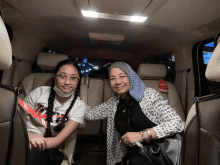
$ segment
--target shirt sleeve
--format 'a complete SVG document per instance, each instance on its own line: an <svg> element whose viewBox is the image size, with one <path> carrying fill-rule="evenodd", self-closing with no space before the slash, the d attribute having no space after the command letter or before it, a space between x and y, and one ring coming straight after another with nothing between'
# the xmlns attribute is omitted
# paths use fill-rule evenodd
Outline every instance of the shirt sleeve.
<svg viewBox="0 0 220 165"><path fill-rule="evenodd" d="M40 96L42 92L41 87L37 88L30 92L30 94L29 94L24 98L24 102L25 102L34 110L35 110L35 106L37 105L35 105L37 102L37 100ZM29 132L31 132L39 134L43 135L42 134L38 129L38 128L34 126L30 120L31 115L30 117L28 114L26 119L27 131Z"/></svg>
<svg viewBox="0 0 220 165"><path fill-rule="evenodd" d="M70 112L69 119L70 119L79 123L82 124L84 123L84 117L86 109L86 106L84 102L78 98L77 99L75 105L76 103L76 107L74 104L74 106Z"/></svg>
<svg viewBox="0 0 220 165"><path fill-rule="evenodd" d="M111 98L105 102L97 106L93 107L93 108L87 105L86 108L85 118L88 120L99 120L107 118L109 113L109 110L114 109L114 102L117 100L113 100L116 98L114 97Z"/></svg>
<svg viewBox="0 0 220 165"><path fill-rule="evenodd" d="M154 127L153 128L158 138L162 138L165 137L170 136L178 132L182 132L184 129L185 123L172 107L168 104L168 100L161 96L157 91L153 89L153 94L155 97L154 96L152 100L152 105L154 109L155 112L156 110L156 116L158 125Z"/></svg>

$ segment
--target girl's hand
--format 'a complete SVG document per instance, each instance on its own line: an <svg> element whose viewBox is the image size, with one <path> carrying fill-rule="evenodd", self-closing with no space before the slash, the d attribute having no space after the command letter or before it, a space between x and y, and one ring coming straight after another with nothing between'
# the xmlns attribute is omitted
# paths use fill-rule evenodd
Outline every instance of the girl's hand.
<svg viewBox="0 0 220 165"><path fill-rule="evenodd" d="M42 151L46 149L46 139L42 136L36 135L30 132L28 132L30 147L30 149L35 148L33 147L40 149L38 150L42 150Z"/></svg>
<svg viewBox="0 0 220 165"><path fill-rule="evenodd" d="M60 144L59 143L56 138L57 137L48 137L50 138L45 138L46 140L46 149L51 149L58 148Z"/></svg>
<svg viewBox="0 0 220 165"><path fill-rule="evenodd" d="M135 144L137 141L142 142L142 133L140 132L127 132L124 136L123 134L121 141L120 139L120 143L122 142L128 146L132 147L136 145Z"/></svg>

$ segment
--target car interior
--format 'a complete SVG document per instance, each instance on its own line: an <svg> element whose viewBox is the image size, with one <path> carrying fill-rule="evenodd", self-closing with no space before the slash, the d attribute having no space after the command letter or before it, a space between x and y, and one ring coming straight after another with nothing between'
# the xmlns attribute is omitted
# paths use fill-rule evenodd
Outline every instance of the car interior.
<svg viewBox="0 0 220 165"><path fill-rule="evenodd" d="M137 0L121 1L68 0L64 1L52 0L45 1L41 0L18 1L14 0L1 0L0 5L1 12L0 29L0 85L0 94L0 128L5 136L0 135L1 146L0 153L0 164L27 164L28 151L27 144L25 122L26 115L18 105L18 114L23 118L16 118L13 145L9 142L11 127L11 113L4 103L8 102L9 106L14 106L14 95L7 93L1 86L13 87L19 90L18 98L22 100L34 89L41 86L51 86L54 78L54 69L58 62L70 58L74 59L80 68L81 78L80 98L89 106L94 107L106 101L115 95L111 88L108 76L108 68L113 62L122 61L127 62L139 76L146 86L153 88L159 92L186 123L181 155L182 159L181 165L218 165L220 161L220 131L219 127L220 121L219 97L220 87L219 81L220 33L220 0ZM106 144L107 134L107 119L93 121L85 120L84 124L80 124L78 128L65 142L69 144L65 151L70 165L73 159L76 165L101 165L106 164L106 158L107 148ZM164 92L158 85L163 79L168 87ZM21 150L22 154L18 155Z"/></svg>

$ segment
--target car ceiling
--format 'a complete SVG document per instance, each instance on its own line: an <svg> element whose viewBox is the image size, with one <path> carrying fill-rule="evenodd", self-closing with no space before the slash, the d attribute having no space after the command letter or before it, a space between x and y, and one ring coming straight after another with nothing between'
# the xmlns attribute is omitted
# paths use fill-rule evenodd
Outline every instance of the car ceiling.
<svg viewBox="0 0 220 165"><path fill-rule="evenodd" d="M89 47L98 46L103 49L108 49L125 50L130 48L134 51L141 50L140 53L144 55L145 50L151 52L157 52L154 54L165 54L172 53L173 48L177 45L188 43L194 44L195 43L202 40L214 37L217 32L220 28L220 0L154 0L153 2L163 4L148 15L150 17L143 23L135 23L123 21L102 19L94 19L83 17L81 13L81 4L84 0L67 0L63 1L57 0L19 0L5 0L0 2L5 22L13 28L14 32L30 37L41 39L48 40L48 46L53 49L62 52L69 52L76 47L82 49L86 46ZM143 10L143 5L148 4L143 0L133 0L121 1L113 0L109 1L105 0L89 0L88 3L92 4L94 9L100 12L116 13L123 14L127 13L132 14L132 12ZM101 33L125 35L125 40L121 43L108 45L107 48L105 42L98 42L98 44L94 44L90 42L88 33ZM146 15L143 11L141 14Z"/></svg>

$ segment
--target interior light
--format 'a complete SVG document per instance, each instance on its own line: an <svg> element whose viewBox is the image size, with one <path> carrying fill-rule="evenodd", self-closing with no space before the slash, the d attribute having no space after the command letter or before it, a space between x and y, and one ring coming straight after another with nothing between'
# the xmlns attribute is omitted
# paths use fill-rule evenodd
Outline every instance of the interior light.
<svg viewBox="0 0 220 165"><path fill-rule="evenodd" d="M136 16L132 16L130 20L132 22L143 22L149 17L142 17Z"/></svg>
<svg viewBox="0 0 220 165"><path fill-rule="evenodd" d="M97 18L97 12L91 11L81 10L83 15L83 16L88 17L90 17Z"/></svg>

